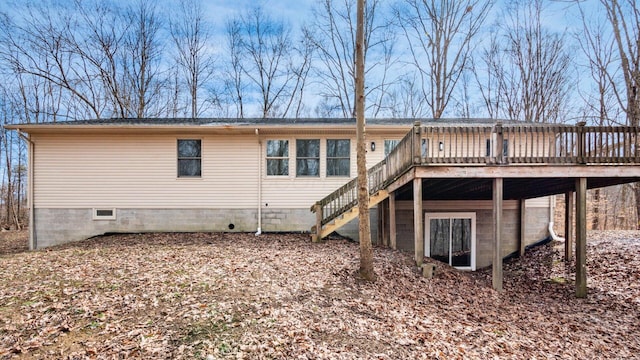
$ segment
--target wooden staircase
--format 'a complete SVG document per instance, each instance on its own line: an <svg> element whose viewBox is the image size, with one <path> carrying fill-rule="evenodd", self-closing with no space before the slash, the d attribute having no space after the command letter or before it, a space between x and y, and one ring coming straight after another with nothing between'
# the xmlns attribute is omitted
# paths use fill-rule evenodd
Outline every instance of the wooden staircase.
<svg viewBox="0 0 640 360"><path fill-rule="evenodd" d="M312 228L312 232L319 241L348 223L359 215L358 205L356 204L322 227L318 233L317 229L317 225ZM374 194L369 196L369 209L373 207L390 196L386 190L380 190Z"/></svg>
<svg viewBox="0 0 640 360"><path fill-rule="evenodd" d="M368 170L369 208L373 207L390 196L386 188L406 171L421 161L420 155L421 133L420 123L416 122L413 129L405 135L393 150L380 162ZM316 224L311 230L313 241L319 241L357 217L359 214L357 196L357 177L353 179L311 206L311 211L316 213Z"/></svg>

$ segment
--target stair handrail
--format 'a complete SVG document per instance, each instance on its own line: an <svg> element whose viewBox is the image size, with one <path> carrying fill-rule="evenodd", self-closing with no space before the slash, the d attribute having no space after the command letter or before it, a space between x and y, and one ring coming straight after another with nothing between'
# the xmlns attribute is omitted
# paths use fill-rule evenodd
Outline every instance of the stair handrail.
<svg viewBox="0 0 640 360"><path fill-rule="evenodd" d="M420 122L415 122L413 130L406 134L400 142L390 152L384 159L367 170L369 195L373 195L386 188L386 186L407 170L413 166L416 160L419 164L420 148L414 144L419 144L419 139L421 135ZM324 225L332 221L346 211L356 206L358 202L357 195L357 176L313 205L310 210L322 218L321 225Z"/></svg>

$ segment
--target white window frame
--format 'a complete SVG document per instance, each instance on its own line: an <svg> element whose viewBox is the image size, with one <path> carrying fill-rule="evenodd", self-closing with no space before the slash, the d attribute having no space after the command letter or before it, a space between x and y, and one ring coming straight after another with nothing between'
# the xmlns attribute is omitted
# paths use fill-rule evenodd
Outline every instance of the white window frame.
<svg viewBox="0 0 640 360"><path fill-rule="evenodd" d="M324 138L325 148L325 178L351 178L351 166L352 142L350 138ZM328 142L331 141L349 141L349 152L347 157L329 157L328 150L329 149ZM344 160L345 159L349 161L349 165L348 169L347 174L343 175L328 175L329 169L329 160L340 160L340 159Z"/></svg>
<svg viewBox="0 0 640 360"><path fill-rule="evenodd" d="M322 162L323 153L322 142L323 144L322 138L295 138L295 173L293 174L296 178L301 179L307 178L308 179L316 179L321 178L323 173ZM298 157L298 141L318 141L318 157ZM316 160L317 158L318 164L318 175L298 175L298 160Z"/></svg>
<svg viewBox="0 0 640 360"><path fill-rule="evenodd" d="M202 138L195 137L191 138L185 138L177 138L176 145L176 177L179 179L201 179L203 172L203 143ZM180 141L200 141L200 157L181 157L180 154L179 145ZM180 175L180 160L198 160L200 167L200 175Z"/></svg>
<svg viewBox="0 0 640 360"><path fill-rule="evenodd" d="M471 219L471 267L455 267L458 269L476 271L476 251L477 247L476 230L476 212L436 212L434 213L425 213L424 220L424 250L425 256L430 257L430 219ZM451 248L450 249L449 253L451 257ZM451 247L451 241L448 245Z"/></svg>
<svg viewBox="0 0 640 360"><path fill-rule="evenodd" d="M264 168L264 173L266 177L273 178L286 178L291 176L291 172L292 166L291 162L292 140L289 138L270 138L264 140L264 161L265 159ZM268 141L287 141L287 157L280 157L274 156L272 157L268 156ZM283 174L273 175L268 174L268 160L275 160L286 161L287 165L287 174Z"/></svg>

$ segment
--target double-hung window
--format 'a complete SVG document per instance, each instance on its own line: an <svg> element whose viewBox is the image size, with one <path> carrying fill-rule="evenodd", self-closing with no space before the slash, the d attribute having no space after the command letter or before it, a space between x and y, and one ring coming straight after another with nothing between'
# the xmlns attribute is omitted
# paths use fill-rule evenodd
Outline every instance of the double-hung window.
<svg viewBox="0 0 640 360"><path fill-rule="evenodd" d="M350 139L327 139L326 160L326 176L344 176L348 177L350 174Z"/></svg>
<svg viewBox="0 0 640 360"><path fill-rule="evenodd" d="M178 177L201 177L201 140L197 139L177 139L178 165Z"/></svg>
<svg viewBox="0 0 640 360"><path fill-rule="evenodd" d="M272 176L284 176L289 175L289 140L267 140L266 151L267 175Z"/></svg>
<svg viewBox="0 0 640 360"><path fill-rule="evenodd" d="M296 142L296 176L301 177L308 176L315 177L319 177L320 157L320 139L298 139Z"/></svg>

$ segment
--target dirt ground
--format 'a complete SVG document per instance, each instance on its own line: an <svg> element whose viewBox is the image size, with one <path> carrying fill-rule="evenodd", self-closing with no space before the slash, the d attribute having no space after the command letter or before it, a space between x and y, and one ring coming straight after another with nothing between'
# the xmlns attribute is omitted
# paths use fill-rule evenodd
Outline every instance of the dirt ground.
<svg viewBox="0 0 640 360"><path fill-rule="evenodd" d="M26 232L0 232L0 359L111 359L115 358L288 359L486 359L490 358L563 359L640 358L640 232L589 232L588 259L588 298L575 299L573 267L562 262L562 244L553 243L528 251L524 258L509 260L504 267L504 291L500 294L491 289L491 269L464 273L439 264L432 280L421 277L408 254L384 248L375 248L376 283L364 282L356 276L359 246L344 240L331 240L314 245L305 234L232 234L228 233L144 234L106 236L34 252L26 251Z"/></svg>

